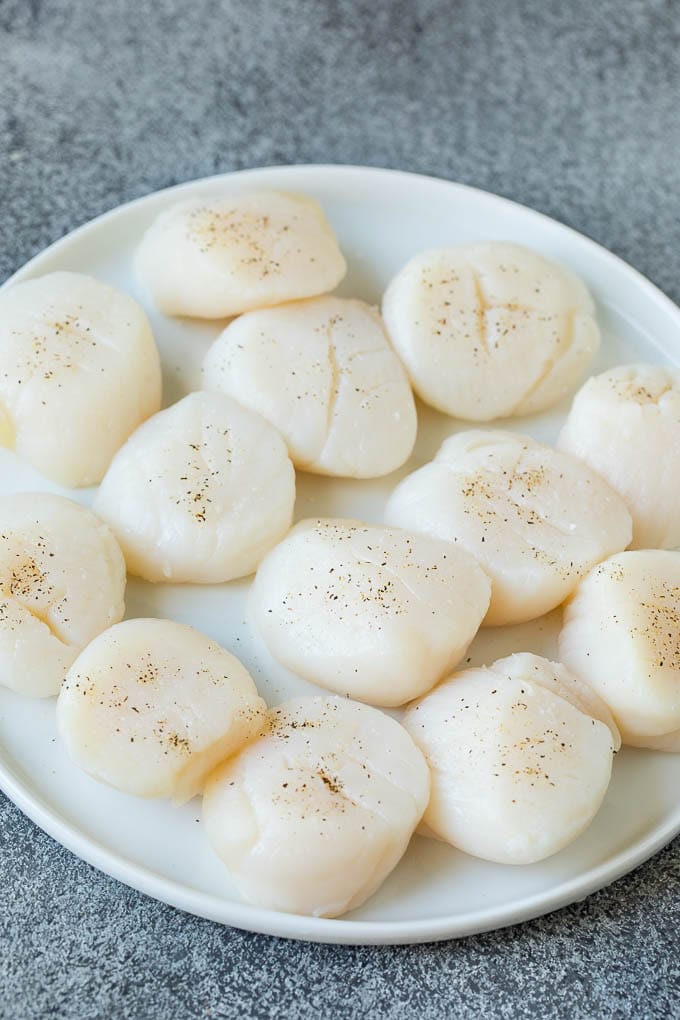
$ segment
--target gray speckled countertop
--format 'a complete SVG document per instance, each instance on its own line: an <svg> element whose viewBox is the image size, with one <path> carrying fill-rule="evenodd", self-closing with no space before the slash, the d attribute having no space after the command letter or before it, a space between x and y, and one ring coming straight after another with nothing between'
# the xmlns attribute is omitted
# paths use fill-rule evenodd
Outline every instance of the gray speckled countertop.
<svg viewBox="0 0 680 1020"><path fill-rule="evenodd" d="M393 166L467 182L527 203L589 234L636 266L676 300L680 300L680 9L674 0L461 0L270 0L108 0L0 0L0 280L55 238L122 201L186 179L248 166L300 162L337 162ZM0 798L0 1017L5 1018L313 1018L578 1018L669 1017L680 1010L680 842L673 844L631 875L582 903L525 925L453 943L382 949L314 946L249 935L182 914L102 876L61 848Z"/></svg>

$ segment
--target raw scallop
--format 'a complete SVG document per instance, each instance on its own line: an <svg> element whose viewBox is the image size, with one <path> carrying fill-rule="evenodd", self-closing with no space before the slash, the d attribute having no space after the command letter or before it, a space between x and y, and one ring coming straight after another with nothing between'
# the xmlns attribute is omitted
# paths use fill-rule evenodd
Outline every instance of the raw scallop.
<svg viewBox="0 0 680 1020"><path fill-rule="evenodd" d="M561 664L524 652L496 661L492 666L471 669L455 674L408 710L403 723L427 759L432 775L432 794L423 820L425 832L475 856L505 864L529 864L550 856L577 838L595 817L609 785L614 751L620 746L619 736L610 714L596 695Z"/></svg>
<svg viewBox="0 0 680 1020"><path fill-rule="evenodd" d="M558 606L593 565L627 546L631 537L631 519L622 500L599 476L579 460L513 432L470 430L446 439L434 460L406 478L395 489L386 507L386 522L453 542L475 556L492 581L491 604L485 621L487 625L515 624L535 618Z"/></svg>
<svg viewBox="0 0 680 1020"><path fill-rule="evenodd" d="M407 460L415 442L417 423L414 401L404 369L387 342L380 317L369 305L357 300L323 297L245 314L230 324L214 343L204 362L204 387L221 390L262 415L282 432L295 466L311 472L359 478L377 477L391 472Z"/></svg>
<svg viewBox="0 0 680 1020"><path fill-rule="evenodd" d="M317 202L303 195L274 191L243 192L236 194L185 200L162 212L145 234L137 255L137 271L160 311L166 314L204 318L221 318L295 299L314 296L332 290L344 276L347 268L332 230Z"/></svg>
<svg viewBox="0 0 680 1020"><path fill-rule="evenodd" d="M598 348L600 340L593 302L584 284L567 269L520 245L495 241L428 250L412 258L390 282L383 299L383 313L388 333L409 374L416 391L425 402L452 416L473 421L487 421L505 416L530 414L550 407L576 386Z"/></svg>
<svg viewBox="0 0 680 1020"><path fill-rule="evenodd" d="M245 667L234 656L193 628L167 620L134 618L111 628L92 642L73 664L59 695L57 710L59 731L74 762L93 777L127 793L143 797L171 797L179 804L201 792L208 773L259 731L266 707Z"/></svg>
<svg viewBox="0 0 680 1020"><path fill-rule="evenodd" d="M129 572L151 581L216 583L251 574L267 551L285 534L291 524L295 492L294 471L281 436L262 418L224 395L196 392L158 414L143 425L116 455L94 501L97 512L109 523L123 548Z"/></svg>
<svg viewBox="0 0 680 1020"><path fill-rule="evenodd" d="M590 379L577 394L558 441L559 448L582 459L601 475L624 500L633 518L633 548L676 548L680 543L680 371L655 365L638 364L617 367Z"/></svg>
<svg viewBox="0 0 680 1020"><path fill-rule="evenodd" d="M121 551L109 528L86 508L60 496L42 493L23 493L0 498L0 683L23 694L35 697L47 697L57 694L68 669L84 647L101 632L121 619L124 611L125 565Z"/></svg>
<svg viewBox="0 0 680 1020"><path fill-rule="evenodd" d="M400 860L428 802L430 780L424 758L400 724L377 710L342 698L298 698L274 709L260 737L217 770L207 786L203 805L209 841L229 869L242 896L251 903L277 910L316 916L336 916L356 907L372 895Z"/></svg>
<svg viewBox="0 0 680 1020"><path fill-rule="evenodd" d="M161 373L158 353L147 317L140 306L129 296L89 276L67 272L57 272L10 286L0 292L0 443L13 449L46 476L67 487L89 486L101 481L114 454L139 424L159 409L161 398Z"/></svg>
<svg viewBox="0 0 680 1020"><path fill-rule="evenodd" d="M253 585L250 604L254 621L274 657L294 672L335 692L380 706L398 706L424 693L459 662L476 633L489 605L490 582L473 558L452 544L392 528L376 527L349 520L323 519L302 521L262 562Z"/></svg>
<svg viewBox="0 0 680 1020"><path fill-rule="evenodd" d="M624 743L680 752L680 552L656 550L639 550L620 553L601 564L583 580L566 606L563 629L560 638L560 655L570 668L585 679L609 706L620 729Z"/></svg>

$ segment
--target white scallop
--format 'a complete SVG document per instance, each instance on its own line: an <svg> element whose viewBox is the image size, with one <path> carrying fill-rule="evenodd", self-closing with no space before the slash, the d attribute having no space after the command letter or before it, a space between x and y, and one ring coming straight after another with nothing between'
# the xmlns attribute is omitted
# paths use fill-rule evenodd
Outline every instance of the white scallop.
<svg viewBox="0 0 680 1020"><path fill-rule="evenodd" d="M121 551L109 528L85 508L60 496L41 493L23 493L0 498L0 683L20 693L34 697L47 697L57 694L67 671L80 652L96 635L122 618L124 612L125 566Z"/></svg>
<svg viewBox="0 0 680 1020"><path fill-rule="evenodd" d="M424 693L459 662L476 633L489 605L490 582L473 558L452 544L403 531L339 518L303 521L263 560L251 591L250 609L255 623L272 654L284 665L306 679L341 694L384 707L398 706Z"/></svg>
<svg viewBox="0 0 680 1020"><path fill-rule="evenodd" d="M141 307L130 296L86 275L58 272L13 285L0 292L0 443L13 449L46 476L70 488L99 483L116 451L140 423L160 408L161 376L159 356L148 320Z"/></svg>
<svg viewBox="0 0 680 1020"><path fill-rule="evenodd" d="M577 459L516 433L473 430L456 434L445 441L433 461L404 479L391 494L385 513L386 522L456 543L475 556L492 581L492 597L485 624L494 626L524 622L544 614L560 604L592 566L628 545L631 535L631 519L622 500L597 474Z"/></svg>
<svg viewBox="0 0 680 1020"><path fill-rule="evenodd" d="M362 301L332 297L322 297L246 314L232 322L209 349L203 368L204 387L224 392L261 414L281 431L295 465L302 469L323 474L360 478L377 477L391 472L407 460L415 442L417 422L413 396L404 369L388 343L379 314Z"/></svg>
<svg viewBox="0 0 680 1020"><path fill-rule="evenodd" d="M72 760L92 777L127 793L143 797L171 797L180 804L201 792L210 771L259 732L266 709L247 670L234 656L193 628L167 620L135 619L114 626L95 639L75 661L64 682L57 704L58 729Z"/></svg>
<svg viewBox="0 0 680 1020"><path fill-rule="evenodd" d="M230 870L240 892L247 901L272 909L316 916L337 916L360 905L374 893L400 860L427 804L430 786L427 765L409 736L396 721L367 706L339 698L299 698L275 708L261 737L225 764L210 778L204 797L204 816L210 843Z"/></svg>
<svg viewBox="0 0 680 1020"><path fill-rule="evenodd" d="M96 510L109 524L122 545L129 572L151 581L218 583L251 574L265 554L289 530L295 496L294 470L280 434L258 415L221 394L196 392L154 416L134 433L114 459L95 500Z"/></svg>
<svg viewBox="0 0 680 1020"><path fill-rule="evenodd" d="M346 265L332 230L317 202L304 195L275 191L256 191L181 201L160 214L145 234L137 254L137 271L159 309L166 314L218 319L290 300L314 296L332 290L345 275Z"/></svg>
<svg viewBox="0 0 680 1020"><path fill-rule="evenodd" d="M499 241L463 245L426 251L412 258L390 282L383 299L383 313L388 333L408 371L416 391L425 402L450 415L473 421L485 421L507 416L534 413L554 404L577 385L600 343L593 302L584 284L565 268L520 245Z"/></svg>
<svg viewBox="0 0 680 1020"><path fill-rule="evenodd" d="M472 855L505 864L530 864L554 854L579 836L597 813L609 785L614 751L620 746L619 735L608 711L593 692L562 665L526 652L498 660L491 666L466 670L454 675L407 711L403 724L423 752L431 770L432 794L423 821L424 833L435 836Z"/></svg>
<svg viewBox="0 0 680 1020"><path fill-rule="evenodd" d="M617 367L590 379L577 394L558 441L558 447L582 459L610 483L625 501L633 519L633 548L659 547L672 549L680 545L680 515L677 508L680 503L680 371L651 364L635 364Z"/></svg>
<svg viewBox="0 0 680 1020"><path fill-rule="evenodd" d="M636 550L613 556L593 570L580 584L565 608L564 625L560 637L560 655L568 666L586 680L608 705L627 744L680 752L680 552L656 550Z"/></svg>

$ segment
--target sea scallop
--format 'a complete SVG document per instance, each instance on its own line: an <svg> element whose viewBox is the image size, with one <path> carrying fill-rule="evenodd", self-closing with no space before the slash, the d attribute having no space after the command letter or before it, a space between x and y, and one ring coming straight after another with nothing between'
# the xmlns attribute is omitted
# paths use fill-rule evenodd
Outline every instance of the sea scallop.
<svg viewBox="0 0 680 1020"><path fill-rule="evenodd" d="M383 298L383 313L389 336L408 371L415 390L424 401L446 414L472 421L487 421L502 417L534 413L553 405L576 386L600 344L593 302L584 284L564 267L523 246L507 242L494 241L429 250L412 258L391 281Z"/></svg>
<svg viewBox="0 0 680 1020"><path fill-rule="evenodd" d="M485 621L487 625L513 624L530 620L551 610L561 603L593 565L629 545L632 527L630 516L621 498L590 468L577 459L521 435L511 432L472 430L456 434L445 441L433 461L407 477L393 490L384 515L388 523L452 542L473 555L492 580L491 604Z"/></svg>
<svg viewBox="0 0 680 1020"><path fill-rule="evenodd" d="M280 434L261 417L222 394L195 392L152 418L134 433L114 459L96 497L95 509L109 524L123 547L129 572L151 581L218 583L251 574L267 551L288 531L292 518L295 490L294 470Z"/></svg>
<svg viewBox="0 0 680 1020"><path fill-rule="evenodd" d="M209 350L203 368L204 387L224 392L259 413L279 429L286 440L291 458L303 470L324 474L360 478L378 477L394 470L407 460L415 442L417 422L413 395L404 370L387 341L379 314L364 302L330 296L296 302L243 315L228 326Z"/></svg>
<svg viewBox="0 0 680 1020"><path fill-rule="evenodd" d="M81 650L102 631L121 619L124 611L125 565L121 551L110 529L89 510L61 496L33 492L0 497L0 683L20 693L35 697L46 697L57 694L66 673Z"/></svg>
<svg viewBox="0 0 680 1020"><path fill-rule="evenodd" d="M398 706L424 693L461 660L487 612L491 583L471 555L449 543L392 528L368 525L354 520L320 519L303 521L262 561L251 592L250 610L256 625L274 657L306 679L334 691L379 706Z"/></svg>
<svg viewBox="0 0 680 1020"><path fill-rule="evenodd" d="M170 797L180 804L202 791L207 775L221 762L259 732L266 707L245 667L235 657L201 633L185 625L162 619L131 619L103 632L82 652L69 671L59 696L57 710L58 729L73 762L93 777L121 791L141 797Z"/></svg>
<svg viewBox="0 0 680 1020"><path fill-rule="evenodd" d="M432 794L423 820L424 831L472 855L504 864L530 864L552 855L577 838L595 817L610 782L613 753L620 745L619 733L606 707L593 692L562 665L526 652L495 661L492 666L469 669L454 675L409 709L402 722L428 761L432 777Z"/></svg>
<svg viewBox="0 0 680 1020"><path fill-rule="evenodd" d="M87 486L100 482L114 454L138 425L159 409L161 400L161 373L159 356L149 322L142 308L129 295L90 277L72 272L57 272L12 285L0 291L0 443L11 448L49 478L67 487Z"/></svg>
<svg viewBox="0 0 680 1020"><path fill-rule="evenodd" d="M558 441L559 448L581 459L597 471L624 500L633 518L633 548L676 548L680 543L680 371L657 365L636 364L617 367L590 379L577 394Z"/></svg>
<svg viewBox="0 0 680 1020"><path fill-rule="evenodd" d="M221 318L295 299L314 296L332 290L346 274L346 264L330 226L317 202L303 195L276 191L246 191L184 200L163 211L146 232L137 254L137 271L160 311L168 315L208 318Z"/></svg>
<svg viewBox="0 0 680 1020"><path fill-rule="evenodd" d="M298 698L273 709L260 736L218 769L207 785L203 804L208 840L230 871L240 893L249 902L276 910L315 916L337 916L356 907L372 895L399 862L427 805L430 781L424 758L400 724L377 710L342 698Z"/></svg>
<svg viewBox="0 0 680 1020"><path fill-rule="evenodd" d="M660 550L634 550L611 557L592 571L580 584L566 606L563 629L560 636L560 655L569 668L584 678L609 706L621 732L624 743L680 752L680 552Z"/></svg>

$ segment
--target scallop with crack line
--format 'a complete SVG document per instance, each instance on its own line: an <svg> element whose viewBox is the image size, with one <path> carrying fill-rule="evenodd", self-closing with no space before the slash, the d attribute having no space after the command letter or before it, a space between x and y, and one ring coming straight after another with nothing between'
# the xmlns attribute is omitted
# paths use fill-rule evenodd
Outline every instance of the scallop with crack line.
<svg viewBox="0 0 680 1020"><path fill-rule="evenodd" d="M409 458L415 441L417 421L412 391L404 370L387 341L379 314L364 302L328 296L245 314L229 325L212 346L205 359L203 371L204 387L217 389L259 412L282 432L296 467L316 473L358 478L378 477L393 471Z"/></svg>
<svg viewBox="0 0 680 1020"><path fill-rule="evenodd" d="M84 647L102 631L119 621L124 614L125 566L121 551L110 529L89 510L61 496L31 492L2 497L0 504L0 683L20 693L35 697L47 697L57 694L69 667Z"/></svg>
<svg viewBox="0 0 680 1020"><path fill-rule="evenodd" d="M406 366L417 394L428 404L452 416L473 421L486 421L512 415L525 415L549 408L576 386L601 342L593 302L584 284L566 268L521 245L496 241L429 250L412 258L390 282L383 299L383 314L391 341Z"/></svg>
<svg viewBox="0 0 680 1020"><path fill-rule="evenodd" d="M343 698L297 698L273 709L259 737L217 770L206 786L203 808L209 842L228 868L240 892L251 904L304 915L333 917L357 907L372 895L399 862L428 802L430 780L424 758L401 725L377 710Z"/></svg>

